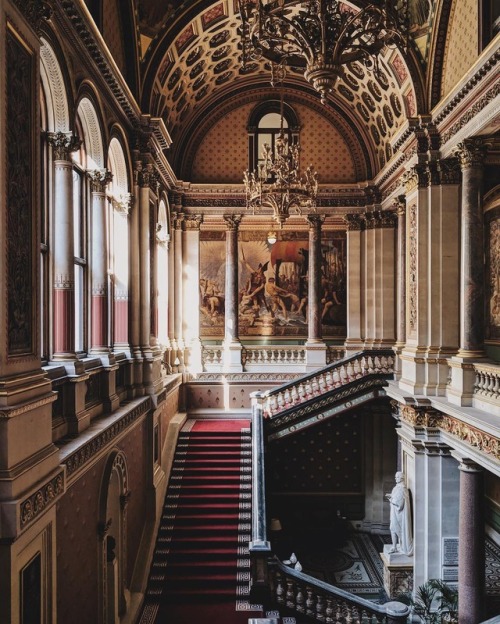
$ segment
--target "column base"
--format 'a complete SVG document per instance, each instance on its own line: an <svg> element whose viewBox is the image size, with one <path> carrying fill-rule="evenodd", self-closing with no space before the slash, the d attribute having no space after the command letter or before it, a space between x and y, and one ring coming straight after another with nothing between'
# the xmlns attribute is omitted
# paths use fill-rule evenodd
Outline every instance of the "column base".
<svg viewBox="0 0 500 624"><path fill-rule="evenodd" d="M409 557L400 553L390 553L391 545L384 545L384 551L380 555L383 563L384 571L384 588L389 598L392 599L403 593L408 593L413 591L413 557Z"/></svg>
<svg viewBox="0 0 500 624"><path fill-rule="evenodd" d="M309 340L305 343L306 351L306 371L312 371L326 366L327 360L327 345L321 340Z"/></svg>

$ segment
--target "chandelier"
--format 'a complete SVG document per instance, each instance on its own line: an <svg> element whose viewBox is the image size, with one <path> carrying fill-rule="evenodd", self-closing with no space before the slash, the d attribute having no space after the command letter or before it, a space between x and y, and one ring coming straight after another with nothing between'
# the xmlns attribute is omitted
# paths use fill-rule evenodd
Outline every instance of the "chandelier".
<svg viewBox="0 0 500 624"><path fill-rule="evenodd" d="M284 130L284 88L283 83L285 75L284 67L280 67L280 81L281 85L280 100L280 130L275 140L274 153L269 143L264 143L262 151L262 160L255 171L245 170L243 179L245 188L247 208L252 209L254 214L264 208L270 208L273 212L273 217L281 228L293 209L300 216L304 210L308 212L316 212L316 202L318 187L318 175L311 165L302 173L300 169L300 146L297 142L291 144L287 135ZM272 82L274 86L275 74L275 69L274 65Z"/></svg>
<svg viewBox="0 0 500 624"><path fill-rule="evenodd" d="M360 61L370 70L378 72L378 55L385 46L401 46L406 49L408 38L408 0L382 0L367 4L358 9L338 0L239 0L239 9L242 23L241 27L242 63L244 68L248 60L257 60L263 57L275 63L303 69L305 78L321 96L323 104L343 71L343 67L348 63Z"/></svg>

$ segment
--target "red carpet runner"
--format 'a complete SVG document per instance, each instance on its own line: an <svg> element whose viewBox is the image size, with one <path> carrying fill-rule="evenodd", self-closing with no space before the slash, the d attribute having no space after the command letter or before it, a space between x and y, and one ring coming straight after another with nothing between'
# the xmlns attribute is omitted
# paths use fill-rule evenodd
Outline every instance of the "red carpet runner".
<svg viewBox="0 0 500 624"><path fill-rule="evenodd" d="M249 613L236 611L237 600L244 601L248 593L249 569L248 542L250 538L251 508L251 451L249 420L189 421L180 434L159 530L140 624L183 624L213 621L229 624L247 624Z"/></svg>

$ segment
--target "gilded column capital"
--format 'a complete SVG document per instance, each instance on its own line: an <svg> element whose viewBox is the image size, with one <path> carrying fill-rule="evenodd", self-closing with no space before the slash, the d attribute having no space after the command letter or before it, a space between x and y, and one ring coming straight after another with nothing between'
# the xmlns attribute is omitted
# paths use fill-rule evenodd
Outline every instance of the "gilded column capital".
<svg viewBox="0 0 500 624"><path fill-rule="evenodd" d="M144 165L143 163L136 163L136 168L134 172L136 176L137 184L142 188L149 188L156 192L158 187L159 181L159 177L152 164L149 163Z"/></svg>
<svg viewBox="0 0 500 624"><path fill-rule="evenodd" d="M393 204L393 208L395 212L398 217L404 217L406 213L406 199L405 195L398 195L394 200Z"/></svg>
<svg viewBox="0 0 500 624"><path fill-rule="evenodd" d="M104 192L107 185L112 181L113 175L109 170L105 169L97 169L88 171L87 170L87 174L90 180L92 192L100 193Z"/></svg>
<svg viewBox="0 0 500 624"><path fill-rule="evenodd" d="M59 161L70 161L70 154L81 148L82 141L79 137L72 133L56 132L57 133L47 132L47 140L53 151L54 160Z"/></svg>
<svg viewBox="0 0 500 624"><path fill-rule="evenodd" d="M173 229L178 230L182 230L182 226L185 216L184 214L176 212L172 212L172 219Z"/></svg>
<svg viewBox="0 0 500 624"><path fill-rule="evenodd" d="M195 231L199 230L201 225L203 222L203 215L184 215L184 229L187 231Z"/></svg>
<svg viewBox="0 0 500 624"><path fill-rule="evenodd" d="M439 181L441 185L455 184L459 184L461 179L461 172L460 161L458 157L451 157L439 160L439 171L440 179Z"/></svg>
<svg viewBox="0 0 500 624"><path fill-rule="evenodd" d="M310 215L306 215L306 219L309 224L309 228L312 229L320 229L323 222L324 222L326 215L314 214L308 214Z"/></svg>
<svg viewBox="0 0 500 624"><path fill-rule="evenodd" d="M430 173L428 165L418 164L412 167L403 174L402 181L405 186L407 194L418 188L424 188L429 186L430 178Z"/></svg>
<svg viewBox="0 0 500 624"><path fill-rule="evenodd" d="M111 202L114 209L118 212L125 215L129 214L134 203L135 199L133 195L129 193L128 193L117 196L119 197L112 197Z"/></svg>
<svg viewBox="0 0 500 624"><path fill-rule="evenodd" d="M238 230L240 224L242 219L242 215L238 214L233 214L235 215L223 215L224 220L226 223L226 227L228 231L231 231Z"/></svg>
<svg viewBox="0 0 500 624"><path fill-rule="evenodd" d="M348 214L344 215L343 219L347 226L347 231L360 231L363 229L364 223L363 215L356 213Z"/></svg>
<svg viewBox="0 0 500 624"><path fill-rule="evenodd" d="M49 3L43 0L14 0L14 3L35 31L39 33L43 22L50 19L53 11Z"/></svg>
<svg viewBox="0 0 500 624"><path fill-rule="evenodd" d="M466 139L458 144L453 153L458 157L462 169L465 169L473 167L482 167L486 153L486 147L482 139L478 137L474 137Z"/></svg>

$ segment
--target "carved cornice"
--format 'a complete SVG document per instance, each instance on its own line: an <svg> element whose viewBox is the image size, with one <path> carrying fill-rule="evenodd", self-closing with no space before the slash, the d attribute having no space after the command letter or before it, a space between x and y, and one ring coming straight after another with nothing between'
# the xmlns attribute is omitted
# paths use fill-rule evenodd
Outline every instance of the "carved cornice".
<svg viewBox="0 0 500 624"><path fill-rule="evenodd" d="M43 22L49 20L52 15L52 9L49 4L43 0L13 0L16 6L24 16L28 22L37 33L39 33Z"/></svg>
<svg viewBox="0 0 500 624"><path fill-rule="evenodd" d="M473 167L482 167L483 165L487 149L482 139L478 137L472 137L474 138L469 138L458 144L454 152L458 159L463 170Z"/></svg>
<svg viewBox="0 0 500 624"><path fill-rule="evenodd" d="M35 492L25 499L20 504L20 527L23 529L34 520L64 492L64 471L60 471L59 473Z"/></svg>
<svg viewBox="0 0 500 624"><path fill-rule="evenodd" d="M403 405L399 407L399 413L402 420L415 427L438 428L442 420L443 415L436 410L428 407L415 407Z"/></svg>
<svg viewBox="0 0 500 624"><path fill-rule="evenodd" d="M107 185L112 181L113 175L109 170L105 169L94 169L96 170L87 171L87 174L90 180L91 188L92 192L100 193L104 192Z"/></svg>
<svg viewBox="0 0 500 624"><path fill-rule="evenodd" d="M48 143L52 147L54 160L59 161L70 161L70 154L81 148L82 140L74 134L61 132L52 133L48 131L47 136Z"/></svg>
<svg viewBox="0 0 500 624"><path fill-rule="evenodd" d="M66 457L63 462L66 466L68 476L74 474L90 461L102 450L108 445L121 433L141 417L145 413L152 408L152 402L150 398L148 398L110 426L81 447L73 453Z"/></svg>

